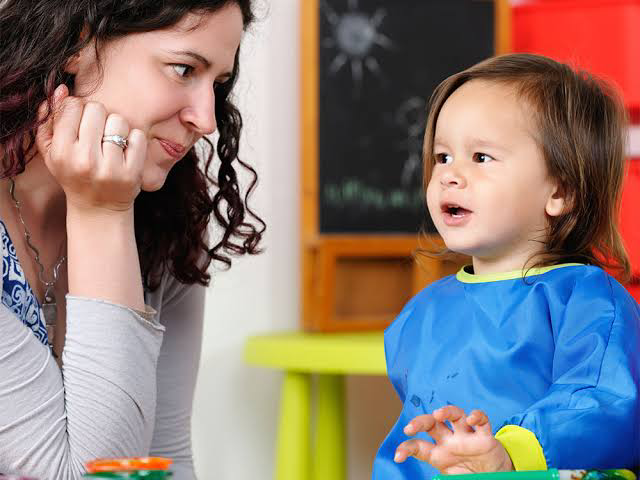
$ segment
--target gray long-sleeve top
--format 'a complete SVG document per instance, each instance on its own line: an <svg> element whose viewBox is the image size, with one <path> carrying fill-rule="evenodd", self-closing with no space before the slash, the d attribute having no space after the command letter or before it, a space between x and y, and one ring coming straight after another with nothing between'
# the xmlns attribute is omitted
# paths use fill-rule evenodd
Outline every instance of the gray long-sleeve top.
<svg viewBox="0 0 640 480"><path fill-rule="evenodd" d="M94 458L157 455L173 458L174 480L195 480L192 461L190 423L193 396L201 347L205 288L198 285L185 286L166 274L158 290L146 295L146 303L157 311L157 315L145 315L128 308L98 300L67 296L67 327L62 372L58 367L50 352L12 312L0 304L0 472L26 474L44 480L76 480L82 478L85 463Z"/></svg>

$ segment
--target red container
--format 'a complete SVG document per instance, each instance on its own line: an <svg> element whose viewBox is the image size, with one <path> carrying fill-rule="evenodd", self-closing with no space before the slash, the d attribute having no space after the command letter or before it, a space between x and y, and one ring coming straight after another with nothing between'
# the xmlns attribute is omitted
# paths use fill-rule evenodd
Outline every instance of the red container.
<svg viewBox="0 0 640 480"><path fill-rule="evenodd" d="M540 0L514 6L512 10L512 45L515 52L538 53L589 71L618 85L623 92L625 103L634 116L640 109L640 0Z"/></svg>
<svg viewBox="0 0 640 480"><path fill-rule="evenodd" d="M636 302L640 302L640 284L636 283L632 283L632 284L625 285L630 294L635 298Z"/></svg>
<svg viewBox="0 0 640 480"><path fill-rule="evenodd" d="M640 277L640 158L635 158L630 161L629 169L624 188L622 198L620 216L620 228L624 243L630 257L634 277ZM636 296L637 301L640 298Z"/></svg>

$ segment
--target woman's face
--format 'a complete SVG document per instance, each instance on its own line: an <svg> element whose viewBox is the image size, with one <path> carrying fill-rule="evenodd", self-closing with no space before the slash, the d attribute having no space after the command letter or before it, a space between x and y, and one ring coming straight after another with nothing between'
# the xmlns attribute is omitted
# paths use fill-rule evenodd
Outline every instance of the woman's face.
<svg viewBox="0 0 640 480"><path fill-rule="evenodd" d="M155 191L162 187L170 170L203 135L214 133L216 129L214 86L229 79L243 31L243 20L240 8L231 2L213 14L197 15L191 13L170 29L128 35L109 43L99 52L104 74L100 77L93 45L88 46L70 64L68 71L75 74L75 89L71 94L104 104L108 113L120 113L129 123L129 127L142 130L147 135L148 147L141 188L146 191Z"/></svg>

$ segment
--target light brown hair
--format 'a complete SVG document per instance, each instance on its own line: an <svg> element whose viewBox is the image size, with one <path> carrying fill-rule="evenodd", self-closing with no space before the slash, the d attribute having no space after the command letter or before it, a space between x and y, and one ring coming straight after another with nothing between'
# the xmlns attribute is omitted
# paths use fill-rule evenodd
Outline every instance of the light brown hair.
<svg viewBox="0 0 640 480"><path fill-rule="evenodd" d="M548 232L542 252L528 261L531 267L573 262L590 264L614 270L621 281L626 282L630 277L630 262L622 241L618 226L619 207L623 182L626 171L625 153L627 129L627 114L616 90L605 82L584 71L579 71L544 56L528 54L509 54L490 58L444 80L435 90L430 100L423 152L425 191L429 181L435 160L433 150L436 121L444 103L455 90L468 81L477 80L497 82L514 88L519 98L528 103L534 113L534 121L537 128L537 141L542 152L549 176L558 181L568 200L568 207L565 213L557 217L548 217Z"/></svg>

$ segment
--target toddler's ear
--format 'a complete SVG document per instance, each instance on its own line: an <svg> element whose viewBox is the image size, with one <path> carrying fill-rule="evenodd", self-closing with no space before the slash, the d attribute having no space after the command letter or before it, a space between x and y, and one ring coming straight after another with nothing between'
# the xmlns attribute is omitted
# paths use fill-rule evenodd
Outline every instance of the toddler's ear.
<svg viewBox="0 0 640 480"><path fill-rule="evenodd" d="M566 188L560 185L556 185L555 189L549 197L545 206L545 210L548 216L556 217L565 214L572 210L573 206L573 197L567 193Z"/></svg>

